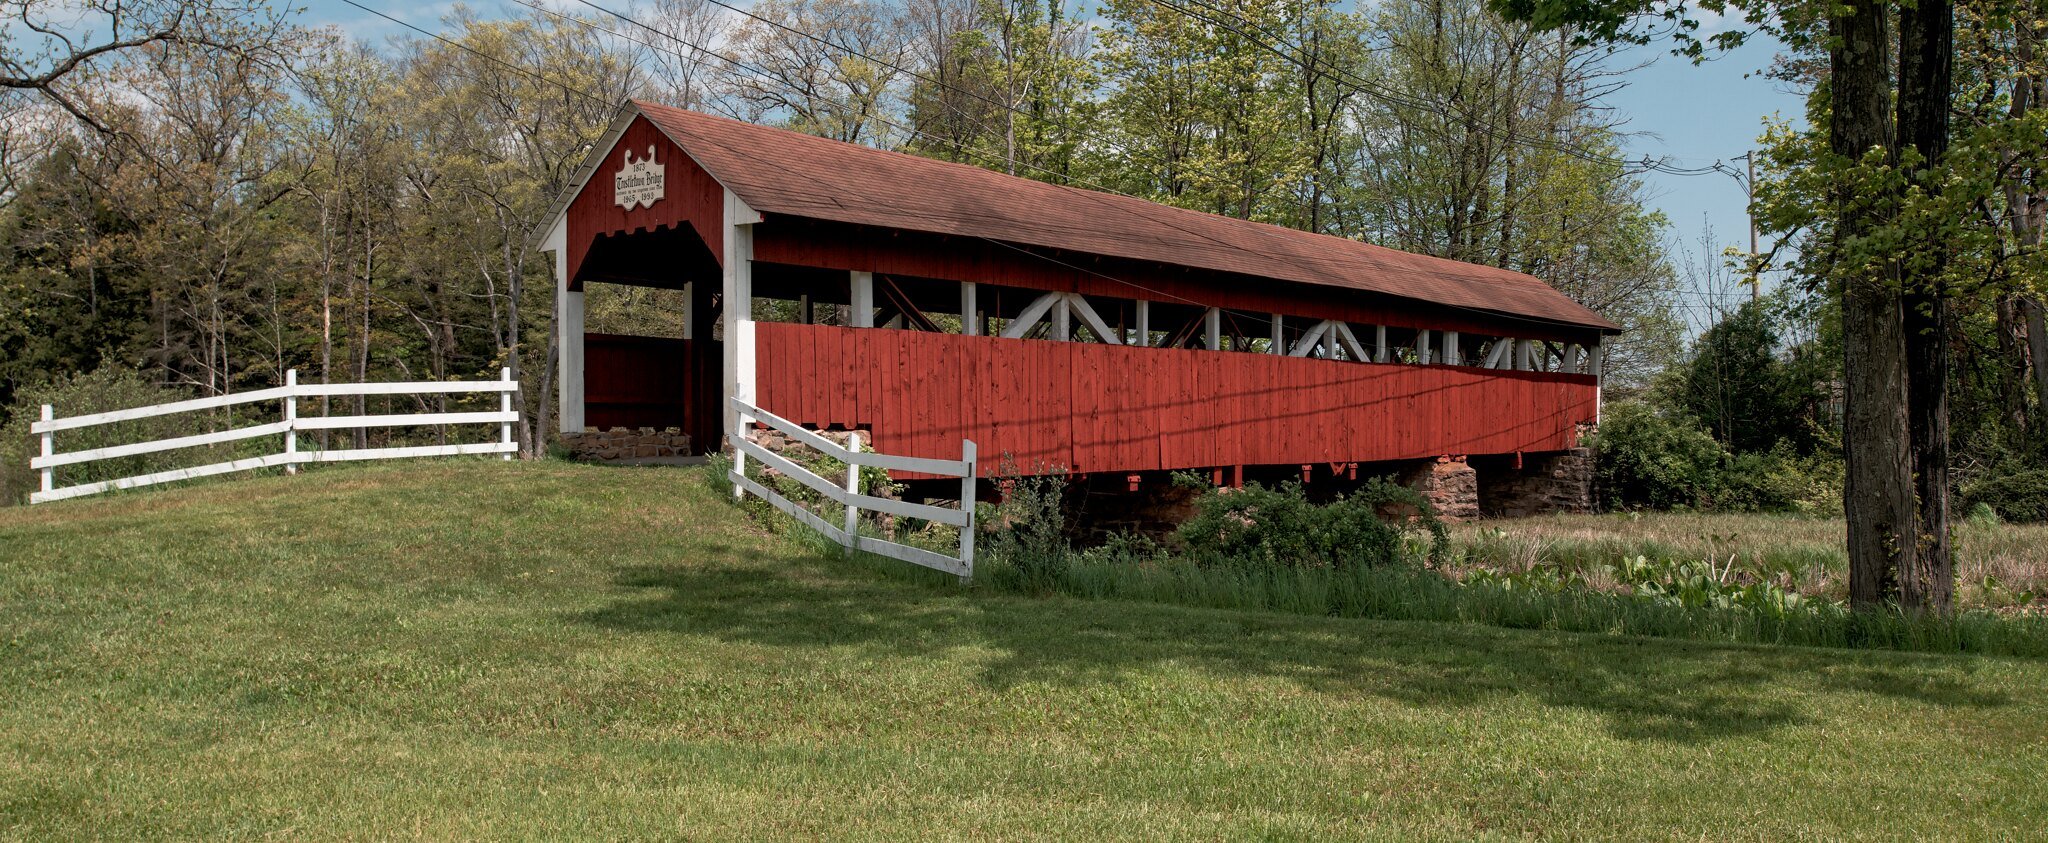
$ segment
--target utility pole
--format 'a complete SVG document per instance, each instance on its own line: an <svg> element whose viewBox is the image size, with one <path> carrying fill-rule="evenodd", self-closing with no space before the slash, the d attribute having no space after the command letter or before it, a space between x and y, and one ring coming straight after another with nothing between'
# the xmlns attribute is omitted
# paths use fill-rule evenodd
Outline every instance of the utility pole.
<svg viewBox="0 0 2048 843"><path fill-rule="evenodd" d="M1752 302L1760 300L1760 273L1757 266L1761 258L1758 246L1757 229L1753 206L1755 173L1754 154L1753 150L1741 156L1747 167L1747 177L1744 183L1747 201L1745 208L1749 223L1749 279L1752 289Z"/></svg>
<svg viewBox="0 0 2048 843"><path fill-rule="evenodd" d="M1743 186L1743 213L1749 217L1749 260L1743 261L1743 275L1749 284L1749 301L1756 301L1763 298L1763 252L1757 252L1757 160L1754 148L1734 158L1750 167L1746 172L1739 172L1724 162L1714 162L1714 172L1727 176Z"/></svg>

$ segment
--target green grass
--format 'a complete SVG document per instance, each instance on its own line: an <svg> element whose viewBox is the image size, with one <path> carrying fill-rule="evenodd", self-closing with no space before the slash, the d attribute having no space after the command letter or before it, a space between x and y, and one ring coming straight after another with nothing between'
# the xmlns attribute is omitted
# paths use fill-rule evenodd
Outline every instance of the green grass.
<svg viewBox="0 0 2048 843"><path fill-rule="evenodd" d="M798 536L770 534L714 495L702 471L448 462L312 472L0 512L0 832L16 839L200 837L357 838L1242 838L1990 838L2035 835L2048 808L2048 663L2018 659L1751 646L1011 595L894 567L824 557Z"/></svg>
<svg viewBox="0 0 2048 843"><path fill-rule="evenodd" d="M1855 612L1840 604L1821 604L1714 607L1704 602L1692 606L1546 578L1522 579L1517 587L1455 581L1437 572L1399 568L1276 568L1268 566L1199 565L1171 558L1136 564L1077 560L1051 584L1027 583L1022 576L998 565L987 572L990 584L1025 593L1049 591L1077 597L1352 618L1474 623L1505 627L1785 645L2048 657L2048 619L2031 615L2003 615L1974 610L1950 616L1925 616L1900 612Z"/></svg>

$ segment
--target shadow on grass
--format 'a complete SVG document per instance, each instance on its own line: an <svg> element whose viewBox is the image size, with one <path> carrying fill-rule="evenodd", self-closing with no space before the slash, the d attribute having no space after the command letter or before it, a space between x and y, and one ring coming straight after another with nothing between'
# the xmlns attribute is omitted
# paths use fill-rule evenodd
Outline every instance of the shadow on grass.
<svg viewBox="0 0 2048 843"><path fill-rule="evenodd" d="M1061 684L1113 683L1153 666L1172 664L1218 676L1290 681L1323 693L1377 696L1415 706L1462 710L1518 696L1591 716L1613 738L1693 744L1763 734L1807 721L1791 701L1813 688L1993 705L2005 705L2004 698L1890 668L1911 657L1570 634L1529 633L1451 624L1326 619L1110 601L1023 598L983 592L962 593L907 575L869 576L848 563L812 558L781 569L730 556L689 565L622 567L615 582L637 593L608 607L574 617L576 622L635 633L696 635L789 648L862 647L876 657L940 657L965 647L993 652L979 679L997 690L1029 683Z"/></svg>

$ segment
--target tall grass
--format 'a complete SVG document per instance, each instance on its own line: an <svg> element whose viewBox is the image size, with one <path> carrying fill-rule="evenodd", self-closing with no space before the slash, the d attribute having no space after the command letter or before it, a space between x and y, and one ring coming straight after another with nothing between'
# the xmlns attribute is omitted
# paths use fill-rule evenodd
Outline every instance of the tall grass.
<svg viewBox="0 0 2048 843"><path fill-rule="evenodd" d="M1690 608L1641 597L1576 588L1553 590L1518 589L1490 584L1464 585L1432 572L1405 568L1277 568L1242 565L1199 565L1169 558L1137 565L1083 561L1070 565L1052 590L1080 598L1168 603L1211 608L1270 611L1319 616L1472 623L1505 627L1784 645L2048 657L2048 619L1965 612L1950 616L1917 616L1894 611L1860 612L1825 602L1777 612L1742 609ZM980 566L977 579L1004 590L1028 591L1015 571L998 562Z"/></svg>
<svg viewBox="0 0 2048 843"><path fill-rule="evenodd" d="M1639 556L1654 560L1700 561L1711 559L1753 580L1778 581L1810 597L1838 600L1847 599L1847 563L1842 519L1760 514L1700 513L1620 513L1599 515L1556 515L1471 522L1452 526L1453 561L1458 567L1516 571L1545 566L1594 578L1601 569ZM1959 605L1991 609L2020 608L2048 597L2048 525L1964 522L1953 524Z"/></svg>

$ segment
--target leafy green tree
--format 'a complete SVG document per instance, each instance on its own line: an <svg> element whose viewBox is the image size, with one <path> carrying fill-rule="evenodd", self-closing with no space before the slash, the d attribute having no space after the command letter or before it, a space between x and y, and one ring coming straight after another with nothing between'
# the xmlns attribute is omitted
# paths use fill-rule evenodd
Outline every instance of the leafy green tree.
<svg viewBox="0 0 2048 843"><path fill-rule="evenodd" d="M1703 423L1716 440L1736 452L1765 452L1782 443L1802 448L1810 445L1815 427L1812 415L1819 399L1811 373L1779 356L1781 343L1773 303L1752 300L1702 334L1693 345L1691 358L1678 371L1672 392L1675 406Z"/></svg>

